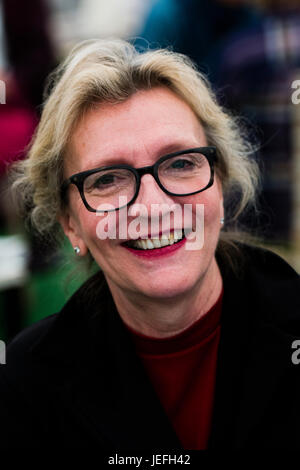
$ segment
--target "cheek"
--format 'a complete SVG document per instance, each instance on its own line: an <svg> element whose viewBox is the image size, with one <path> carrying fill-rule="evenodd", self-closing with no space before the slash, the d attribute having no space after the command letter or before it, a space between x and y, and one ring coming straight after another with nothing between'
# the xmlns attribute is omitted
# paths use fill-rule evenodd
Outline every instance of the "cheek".
<svg viewBox="0 0 300 470"><path fill-rule="evenodd" d="M210 225L219 227L220 223L221 211L221 204L219 199L215 198L214 200L208 200L204 207L204 211L205 215L204 218L206 223Z"/></svg>
<svg viewBox="0 0 300 470"><path fill-rule="evenodd" d="M198 195L193 196L190 200L185 203L193 204L193 212L200 225L200 217L204 225L204 230L212 230L215 228L219 228L220 222L220 218L222 214L222 199L221 199L218 191L213 191L209 192L209 189L207 192L201 193Z"/></svg>
<svg viewBox="0 0 300 470"><path fill-rule="evenodd" d="M196 238L199 249L199 256L203 259L210 259L214 253L219 239L221 226L220 222L221 212L221 201L216 192L209 194L198 195L197 200L194 206L196 210L196 224L193 230L197 232ZM198 205L202 206L201 212L197 207Z"/></svg>
<svg viewBox="0 0 300 470"><path fill-rule="evenodd" d="M81 203L78 203L73 205L74 218L76 218L80 235L82 239L86 244L90 248L91 243L95 243L97 239L97 225L99 221L100 217L93 213L87 210Z"/></svg>
<svg viewBox="0 0 300 470"><path fill-rule="evenodd" d="M118 239L116 235L117 233L117 226L114 221L110 221L109 226L112 231L111 235L108 237L106 233L108 225L107 224L107 216L103 215L97 215L93 213L85 214L81 220L81 224L83 236L85 242L88 248L92 255L96 260L99 264L103 264L103 259L110 257L110 251L114 248L116 244ZM116 230L113 229L116 227Z"/></svg>

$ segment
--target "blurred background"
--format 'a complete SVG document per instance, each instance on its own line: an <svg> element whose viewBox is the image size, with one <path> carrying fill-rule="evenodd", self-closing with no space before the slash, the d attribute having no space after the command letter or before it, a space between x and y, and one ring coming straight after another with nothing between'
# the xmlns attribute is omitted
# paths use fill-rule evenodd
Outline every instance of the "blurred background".
<svg viewBox="0 0 300 470"><path fill-rule="evenodd" d="M300 0L109 0L32 0L28 2L13 0L0 0L0 80L5 83L5 105L1 96L0 116L0 339L8 340L30 323L59 310L88 275L77 267L74 276L74 254L68 243L59 249L50 243L40 241L30 228L25 231L23 221L19 218L7 191L7 164L23 157L39 120L45 81L48 74L64 57L75 43L85 38L120 37L131 40L138 49L164 47L189 55L211 82L220 103L234 115L240 116L243 127L260 146L256 156L263 174L259 218L248 212L242 222L265 239L265 245L282 255L299 273L300 269L300 105L292 103L293 82L300 79Z"/></svg>

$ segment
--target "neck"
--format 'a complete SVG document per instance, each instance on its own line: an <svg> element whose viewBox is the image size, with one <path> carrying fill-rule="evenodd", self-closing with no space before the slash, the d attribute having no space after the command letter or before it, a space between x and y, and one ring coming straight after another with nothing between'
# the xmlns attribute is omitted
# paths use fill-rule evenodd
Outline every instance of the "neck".
<svg viewBox="0 0 300 470"><path fill-rule="evenodd" d="M218 299L222 290L222 278L215 258L201 280L190 290L179 296L165 299L150 298L142 295L122 290L108 279L107 280L115 303L120 316L127 325L138 332L148 336L159 338L167 337L175 335L181 332L190 326L211 309Z"/></svg>

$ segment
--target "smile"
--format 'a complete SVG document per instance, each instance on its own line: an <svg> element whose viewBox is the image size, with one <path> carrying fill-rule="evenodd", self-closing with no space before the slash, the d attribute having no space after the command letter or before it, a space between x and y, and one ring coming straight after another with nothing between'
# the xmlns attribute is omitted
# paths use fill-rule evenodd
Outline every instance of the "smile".
<svg viewBox="0 0 300 470"><path fill-rule="evenodd" d="M169 235L163 234L159 237L142 239L135 240L131 240L125 243L125 245L136 250L151 250L158 249L175 244L181 241L185 236L184 230L180 229L181 230L176 230L170 233Z"/></svg>

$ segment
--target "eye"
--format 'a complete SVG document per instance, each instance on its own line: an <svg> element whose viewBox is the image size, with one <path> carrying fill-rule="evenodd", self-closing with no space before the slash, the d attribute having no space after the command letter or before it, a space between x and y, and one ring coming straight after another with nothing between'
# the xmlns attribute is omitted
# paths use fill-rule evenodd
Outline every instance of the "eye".
<svg viewBox="0 0 300 470"><path fill-rule="evenodd" d="M179 170L187 168L193 168L194 164L193 162L186 159L179 159L170 163L170 168L175 169L179 169Z"/></svg>
<svg viewBox="0 0 300 470"><path fill-rule="evenodd" d="M115 183L116 178L114 174L106 174L102 176L101 176L94 180L93 184L93 188L99 188L99 187Z"/></svg>
<svg viewBox="0 0 300 470"><path fill-rule="evenodd" d="M84 188L86 192L96 192L112 191L119 190L131 184L132 184L133 175L127 170L118 169L120 170L97 172L92 174L85 179Z"/></svg>
<svg viewBox="0 0 300 470"><path fill-rule="evenodd" d="M102 176L96 174L86 179L85 184L85 191L101 190L105 189L116 184L116 177L117 176L112 173L106 173L108 174L100 175Z"/></svg>
<svg viewBox="0 0 300 470"><path fill-rule="evenodd" d="M174 175L184 174L188 173L193 172L201 167L202 163L202 157L197 154L192 154L190 155L186 154L184 155L178 156L165 161L161 166L160 171L167 174Z"/></svg>

